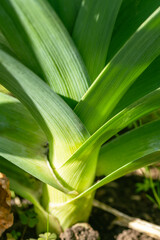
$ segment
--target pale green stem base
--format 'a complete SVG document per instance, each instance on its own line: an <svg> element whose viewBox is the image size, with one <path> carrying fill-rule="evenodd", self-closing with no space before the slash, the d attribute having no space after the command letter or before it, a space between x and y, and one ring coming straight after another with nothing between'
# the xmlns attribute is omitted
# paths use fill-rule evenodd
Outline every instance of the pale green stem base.
<svg viewBox="0 0 160 240"><path fill-rule="evenodd" d="M57 218L63 230L64 230L69 227L76 223L80 222L84 222L88 221L92 207L93 197L94 197L94 193L90 194L87 196L76 200L66 204L64 203L72 197L67 196L61 192L47 185L46 186L45 191L44 189L45 194L42 194L45 196L43 200L43 204L46 208L46 209L49 213ZM56 200L60 200L59 201L58 203L63 204L60 206L56 206L57 202Z"/></svg>

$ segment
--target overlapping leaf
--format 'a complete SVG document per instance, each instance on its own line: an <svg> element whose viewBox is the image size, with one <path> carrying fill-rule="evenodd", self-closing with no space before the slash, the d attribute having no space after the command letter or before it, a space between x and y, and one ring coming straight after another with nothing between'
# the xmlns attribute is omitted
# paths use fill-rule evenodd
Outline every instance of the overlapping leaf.
<svg viewBox="0 0 160 240"><path fill-rule="evenodd" d="M47 150L46 146L47 142L46 138L44 134L34 119L27 110L17 99L2 93L0 93L0 130L1 134L0 139L0 156L6 158L7 160L2 159L1 162L5 160L5 166L10 166L8 161L13 163L28 172L42 181L55 187L57 187L63 191L67 191L62 185L56 178L47 159Z"/></svg>
<svg viewBox="0 0 160 240"><path fill-rule="evenodd" d="M2 50L0 50L0 69L1 73L0 82L2 84L14 94L30 111L42 128L47 136L49 141L50 147L50 160L52 164L55 167L65 161L85 140L89 135L87 131L78 118L74 113L62 99L51 90L47 84L46 84L36 75ZM53 150L53 144L54 146L54 153Z"/></svg>
<svg viewBox="0 0 160 240"><path fill-rule="evenodd" d="M122 3L120 10L117 17L109 47L108 53L107 62L113 58L114 56L126 42L145 20L160 6L159 0L149 1L151 0L136 0L138 1L132 0L123 0Z"/></svg>
<svg viewBox="0 0 160 240"><path fill-rule="evenodd" d="M158 120L145 125L129 132L104 145L101 149L99 156L99 159L97 169L97 175L108 175L128 163L128 161L134 161L143 157L146 157L151 154L155 152L160 152L160 121Z"/></svg>
<svg viewBox="0 0 160 240"><path fill-rule="evenodd" d="M131 104L147 94L159 87L160 87L160 57L157 57L150 65L138 78L118 103L117 105L109 117L109 118L113 116Z"/></svg>
<svg viewBox="0 0 160 240"><path fill-rule="evenodd" d="M95 132L105 121L112 111L131 85L133 84L136 79L152 62L160 53L160 8L158 8L140 27L124 46L121 49L101 73L99 76L89 89L75 109L75 111L85 125L91 133Z"/></svg>
<svg viewBox="0 0 160 240"><path fill-rule="evenodd" d="M98 170L99 168L98 175L107 174L107 176L97 182L73 199L67 201L65 204L61 203L56 203L54 207L64 205L68 203L76 200L87 195L102 186L128 173L144 166L158 162L160 157L160 151L159 130L156 129L160 129L160 121L156 121L158 122L153 122L142 127L138 129L133 132L127 134L106 145L100 154L100 158L103 163L103 169L99 165ZM143 132L146 138L145 140L141 135ZM134 143L133 145L133 141L137 141L137 145ZM118 152L114 150L120 150ZM107 161L108 163L108 169L107 166ZM139 142L141 138L141 143ZM130 137L134 136L134 138ZM138 147L138 143L140 144ZM128 140L128 142L125 141ZM113 147L113 149L110 148Z"/></svg>
<svg viewBox="0 0 160 240"><path fill-rule="evenodd" d="M143 98L128 107L115 116L107 122L88 139L72 156L65 164L60 167L59 172L59 173L63 172L63 176L66 180L67 182L67 175L72 173L72 172L74 168L74 173L76 177L81 172L81 168L79 168L79 163L82 162L84 163L84 167L86 168L86 173L90 168L95 168L95 164L97 163L97 156L99 152L101 145L111 138L113 136L118 132L127 126L141 117L146 115L155 110L159 109L160 107L160 89L157 89ZM83 182L79 183L81 189L85 186L85 182ZM84 180L85 178L85 173L83 173L83 175L82 180L84 176ZM84 159L89 160L88 162L84 161ZM91 179L92 183L93 179Z"/></svg>
<svg viewBox="0 0 160 240"><path fill-rule="evenodd" d="M72 1L74 0L68 0L67 3L67 7L66 4L66 0L48 0L55 10L58 15L61 19L63 23L69 32L71 33L74 25L75 24L75 20L77 16L80 7L81 1L82 0L78 0Z"/></svg>
<svg viewBox="0 0 160 240"><path fill-rule="evenodd" d="M78 101L88 88L89 84L89 79L88 77L80 56L74 45L72 40L61 22L52 8L47 1L40 0L38 1L27 0L29 1L17 0L12 0L8 1L2 0L0 8L0 27L3 33L21 61L34 71L40 76L42 76L54 91L65 97L73 100Z"/></svg>

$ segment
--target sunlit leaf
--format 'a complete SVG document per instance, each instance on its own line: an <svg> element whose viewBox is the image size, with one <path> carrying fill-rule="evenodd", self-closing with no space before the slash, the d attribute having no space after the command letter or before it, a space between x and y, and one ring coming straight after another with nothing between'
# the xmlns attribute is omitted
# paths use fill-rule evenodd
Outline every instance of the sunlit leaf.
<svg viewBox="0 0 160 240"><path fill-rule="evenodd" d="M70 98L76 101L78 101L88 88L89 84L89 79L84 65L78 52L75 47L73 42L68 33L52 8L47 1L40 0L38 1L27 0L29 1L15 0L8 1L2 0L0 8L0 28L6 38L17 55L19 59L47 82L53 90L66 98Z"/></svg>
<svg viewBox="0 0 160 240"><path fill-rule="evenodd" d="M131 85L133 84L136 79L152 62L160 53L160 8L158 8L139 28L135 33L120 50L108 64L95 81L83 97L79 104L77 106L75 110L76 113L80 118L90 132L91 133L95 132L105 121L112 111Z"/></svg>
<svg viewBox="0 0 160 240"><path fill-rule="evenodd" d="M97 169L97 175L107 175L111 173L117 169L128 163L128 161L134 161L137 159L139 159L155 152L160 151L160 121L155 121L153 122L145 125L141 127L131 131L123 135L118 137L114 140L109 143L105 144L101 149L99 156L98 164Z"/></svg>

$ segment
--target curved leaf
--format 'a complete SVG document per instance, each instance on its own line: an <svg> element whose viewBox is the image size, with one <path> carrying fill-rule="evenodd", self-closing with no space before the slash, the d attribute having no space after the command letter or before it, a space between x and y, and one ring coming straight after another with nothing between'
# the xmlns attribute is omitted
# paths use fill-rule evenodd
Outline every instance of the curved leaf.
<svg viewBox="0 0 160 240"><path fill-rule="evenodd" d="M154 60L150 65L138 78L128 90L117 105L109 117L109 118L113 116L131 104L141 98L148 94L152 91L160 87L160 56Z"/></svg>
<svg viewBox="0 0 160 240"><path fill-rule="evenodd" d="M78 118L65 102L49 88L49 86L45 83L36 75L2 50L0 50L0 83L3 85L15 95L29 110L43 129L48 138L50 146L50 162L56 167L70 157L73 153L85 140L89 135L87 131ZM52 151L54 146L54 152Z"/></svg>
<svg viewBox="0 0 160 240"><path fill-rule="evenodd" d="M110 62L101 73L83 97L79 104L76 106L75 111L87 128L90 133L94 133L105 121L128 89L141 74L152 62L160 53L160 6L140 27L135 33L121 49Z"/></svg>
<svg viewBox="0 0 160 240"><path fill-rule="evenodd" d="M91 169L95 169L96 163L97 163L97 159L101 145L111 138L113 136L118 132L123 129L131 123L135 121L141 117L146 115L151 112L160 108L160 89L157 89L143 98L128 107L115 116L107 122L89 138L85 142L72 156L66 163L61 166L58 170L59 173L63 172L63 176L66 180L67 182L67 174L71 175L74 171L75 176L77 176L81 173L81 169L79 167L81 161L86 169L86 172L90 170ZM90 182L94 181L91 177ZM88 161L84 161L84 159L88 159ZM85 173L83 173L84 175L84 179L85 177ZM76 182L75 178L73 182ZM82 182L82 186L83 188L83 184Z"/></svg>
<svg viewBox="0 0 160 240"><path fill-rule="evenodd" d="M44 131L48 138L50 146L50 162L52 165L53 171L45 155L45 162L44 157L36 156L34 152L32 152L28 146L21 146L21 144L13 142L10 140L2 137L0 146L1 156L16 164L20 167L37 177L39 177L39 170L43 171L44 177L52 179L49 184L58 188L66 192L68 187L70 193L70 187L60 177L55 168L66 161L89 136L88 132L74 113L63 100L50 89L48 85L44 83L41 79L28 69L2 50L0 50L0 83L2 84L19 98L30 111ZM31 155L27 155L29 151ZM48 169L49 169L49 173L47 174ZM31 166L34 165L34 168Z"/></svg>
<svg viewBox="0 0 160 240"><path fill-rule="evenodd" d="M2 0L2 3L0 7L1 14L0 15L0 28L21 61L26 64L29 68L33 69L38 75L42 76L55 92L65 97L78 101L88 88L89 86L89 79L88 77L80 56L74 45L72 40L61 22L52 8L47 1L40 0L38 1L27 0L29 1L15 0L6 1Z"/></svg>
<svg viewBox="0 0 160 240"><path fill-rule="evenodd" d="M158 150L153 153L139 159L137 159L134 161L128 161L128 163L122 166L122 167L111 173L107 176L98 182L94 184L91 188L88 189L80 195L77 197L79 198L88 194L94 191L100 187L112 181L125 175L130 172L135 171L135 170L143 167L147 165L153 164L159 162L160 155L160 151Z"/></svg>
<svg viewBox="0 0 160 240"><path fill-rule="evenodd" d="M102 151L100 154L100 161L104 163L98 166L98 175L107 174L107 176L97 182L85 191L83 192L73 199L68 201L63 204L60 203L55 205L54 207L64 205L75 200L85 196L94 191L100 187L128 173L144 166L158 162L160 158L160 120L159 120L143 126L116 139L102 147Z"/></svg>
<svg viewBox="0 0 160 240"><path fill-rule="evenodd" d="M39 179L44 182L58 188L63 191L68 192L56 178L51 168L47 159L47 150L46 145L47 141L44 134L40 128L37 123L27 110L17 99L2 93L0 93L0 130L1 134L0 139L0 156L6 158L7 160L2 159L0 165L2 169L2 162L6 168L10 168L11 163L8 162L8 160L23 169ZM14 168L17 169L16 167L12 167L14 172ZM19 172L16 173L19 174Z"/></svg>
<svg viewBox="0 0 160 240"><path fill-rule="evenodd" d="M97 168L97 174L98 176L103 175L108 175L126 164L128 164L128 161L134 161L137 159L139 159L155 152L160 151L160 121L154 121L154 122L144 125L123 135L118 137L114 140L102 146L99 156Z"/></svg>
<svg viewBox="0 0 160 240"><path fill-rule="evenodd" d="M160 4L159 0L149 1L151 0L123 0L120 10L117 17L109 47L107 61L108 63L112 57L116 54L125 43L146 19L160 6Z"/></svg>

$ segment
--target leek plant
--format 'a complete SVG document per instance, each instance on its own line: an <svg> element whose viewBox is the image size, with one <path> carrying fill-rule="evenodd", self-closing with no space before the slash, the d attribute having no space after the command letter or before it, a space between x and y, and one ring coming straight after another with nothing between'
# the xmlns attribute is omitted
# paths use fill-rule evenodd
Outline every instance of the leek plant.
<svg viewBox="0 0 160 240"><path fill-rule="evenodd" d="M50 232L58 233L77 222L87 221L92 207L92 202L96 189L140 167L157 162L160 158L160 120L149 123L109 141L114 136L120 131L138 119L160 108L160 0L146 0L82 0L0 0L0 84L12 93L12 96L0 92L0 171L4 172L10 179L11 187L16 193L32 202L38 215L39 221L37 227L38 232L46 231L48 221ZM100 180L95 182L95 176L105 176Z"/></svg>

